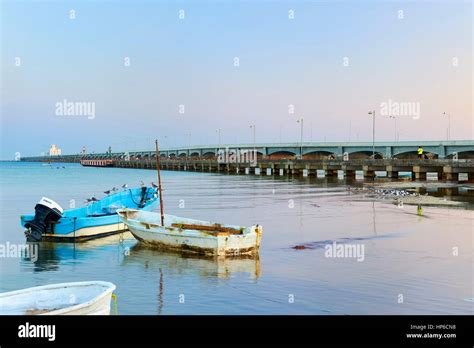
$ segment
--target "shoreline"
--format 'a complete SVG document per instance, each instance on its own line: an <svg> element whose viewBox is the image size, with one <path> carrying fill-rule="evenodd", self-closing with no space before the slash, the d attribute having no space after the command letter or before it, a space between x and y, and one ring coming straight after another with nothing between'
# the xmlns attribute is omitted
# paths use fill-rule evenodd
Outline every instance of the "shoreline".
<svg viewBox="0 0 474 348"><path fill-rule="evenodd" d="M352 201L377 201L400 206L404 204L411 205L416 205L436 207L448 207L472 209L474 207L473 203L454 200L450 200L443 197L432 196L427 193L420 194L414 190L419 189L428 189L432 188L437 189L442 188L446 189L464 187L474 192L474 184L465 183L429 182L395 181L389 182L370 183L364 182L362 190L356 191L352 191L353 194L359 195L359 199L352 199ZM408 194L405 196L395 196L391 195L385 196L376 193L381 190L386 191L392 190L396 193Z"/></svg>

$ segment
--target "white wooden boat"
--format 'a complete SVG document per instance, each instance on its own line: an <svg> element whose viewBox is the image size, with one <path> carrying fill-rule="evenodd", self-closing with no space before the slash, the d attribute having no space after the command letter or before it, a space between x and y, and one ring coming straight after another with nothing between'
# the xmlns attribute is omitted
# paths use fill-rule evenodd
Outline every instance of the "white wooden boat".
<svg viewBox="0 0 474 348"><path fill-rule="evenodd" d="M119 209L117 212L120 218L136 239L143 243L160 248L183 251L206 255L240 255L256 253L259 251L260 243L262 235L262 227L258 225L247 227L243 227L231 225L222 225L204 221L179 217L167 214L164 214L164 226L161 226L161 214L132 209Z"/></svg>
<svg viewBox="0 0 474 348"><path fill-rule="evenodd" d="M29 288L10 292L0 293L0 315L110 315L110 303L112 294L116 287L113 283L98 281L90 281L88 282L78 282L54 284L43 286Z"/></svg>

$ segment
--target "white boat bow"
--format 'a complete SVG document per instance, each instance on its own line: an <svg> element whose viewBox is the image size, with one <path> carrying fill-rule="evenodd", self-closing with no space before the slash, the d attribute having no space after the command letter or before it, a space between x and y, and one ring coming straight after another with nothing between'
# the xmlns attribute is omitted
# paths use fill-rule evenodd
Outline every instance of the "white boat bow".
<svg viewBox="0 0 474 348"><path fill-rule="evenodd" d="M115 285L109 282L99 281L88 281L86 282L78 282L54 284L28 288L10 292L0 293L0 315L33 315L37 314L48 315L110 315L110 303L113 291L117 288Z"/></svg>

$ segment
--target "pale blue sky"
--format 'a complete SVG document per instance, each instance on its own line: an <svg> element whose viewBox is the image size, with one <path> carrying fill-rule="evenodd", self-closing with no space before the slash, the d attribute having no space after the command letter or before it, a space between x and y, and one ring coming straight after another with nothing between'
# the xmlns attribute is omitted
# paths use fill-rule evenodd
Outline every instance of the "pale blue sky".
<svg viewBox="0 0 474 348"><path fill-rule="evenodd" d="M451 139L473 139L472 98L472 4L460 1L412 2L358 1L319 2L197 1L166 2L140 1L26 1L22 2L2 1L1 18L1 71L2 88L1 159L13 158L15 151L25 156L39 154L55 142L65 153L78 153L84 144L89 151L103 152L110 145L113 151L144 149L157 137L165 146L218 143L217 128L221 129L222 143L252 142L251 124L256 124L257 142L279 142L299 141L298 117L305 119L304 141L323 141L372 140L372 130L368 110L380 111L380 104L387 101L420 103L420 119L399 115L397 125L400 140L431 140L446 139L447 119L441 116L444 111L451 113ZM64 100L95 102L95 119L84 116L57 116L55 104ZM377 140L394 140L394 120L380 115L377 121ZM295 114L288 114L288 104L295 105ZM287 13L292 8L296 17L290 21ZM124 57L130 57L131 66L124 67ZM185 10L185 20L178 19L180 9ZM69 19L70 10L75 10L76 19ZM179 104L186 106L184 114L179 113ZM240 66L234 67L234 56L239 58ZM21 66L16 66L16 57L21 58ZM348 58L349 66L343 66L344 57Z"/></svg>

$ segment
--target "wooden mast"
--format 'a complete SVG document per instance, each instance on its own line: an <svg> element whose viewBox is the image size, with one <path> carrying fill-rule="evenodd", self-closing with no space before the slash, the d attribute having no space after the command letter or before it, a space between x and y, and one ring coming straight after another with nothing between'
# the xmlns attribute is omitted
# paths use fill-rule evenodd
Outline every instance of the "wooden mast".
<svg viewBox="0 0 474 348"><path fill-rule="evenodd" d="M156 163L158 182L158 187L160 203L161 223L162 226L164 226L164 212L162 194L162 190L161 181L160 170L159 155L158 144L158 140L155 140L156 150Z"/></svg>

